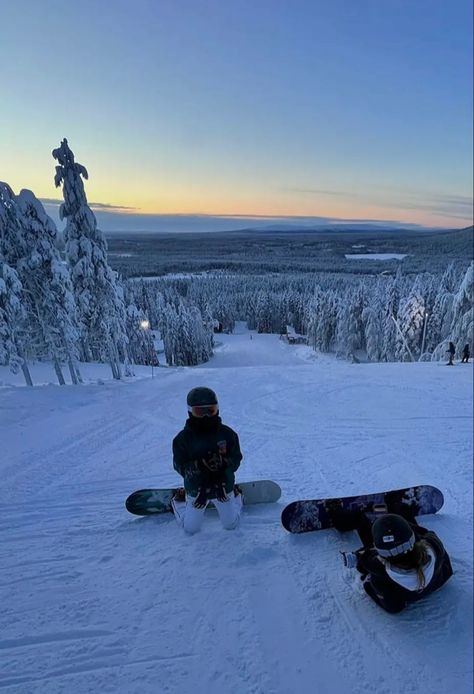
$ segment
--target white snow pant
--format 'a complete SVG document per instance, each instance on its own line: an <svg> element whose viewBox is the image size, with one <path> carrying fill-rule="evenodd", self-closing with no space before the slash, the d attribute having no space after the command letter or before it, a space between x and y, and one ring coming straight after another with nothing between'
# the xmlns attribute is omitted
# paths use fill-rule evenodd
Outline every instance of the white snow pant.
<svg viewBox="0 0 474 694"><path fill-rule="evenodd" d="M196 498L186 494L186 502L177 502L173 500L172 505L177 521L184 529L188 534L195 534L201 529L204 517L204 513L209 501L204 508L197 508L192 505ZM223 527L228 530L235 529L239 523L242 506L242 495L232 492L228 494L229 500L225 502L221 502L216 499L211 500L216 508Z"/></svg>

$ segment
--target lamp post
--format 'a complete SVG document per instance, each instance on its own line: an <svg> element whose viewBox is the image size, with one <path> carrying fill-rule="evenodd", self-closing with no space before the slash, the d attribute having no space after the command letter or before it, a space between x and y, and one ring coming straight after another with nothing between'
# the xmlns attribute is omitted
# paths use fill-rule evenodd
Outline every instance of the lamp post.
<svg viewBox="0 0 474 694"><path fill-rule="evenodd" d="M150 329L150 322L148 319L144 319L140 321L140 327L145 331L149 331ZM150 356L151 368L152 378L154 378L154 373L153 356L151 353Z"/></svg>
<svg viewBox="0 0 474 694"><path fill-rule="evenodd" d="M424 347L425 343L426 331L428 319L429 314L428 311L425 311L424 316L423 332L422 337L422 341L421 352L419 361L420 361L424 353Z"/></svg>

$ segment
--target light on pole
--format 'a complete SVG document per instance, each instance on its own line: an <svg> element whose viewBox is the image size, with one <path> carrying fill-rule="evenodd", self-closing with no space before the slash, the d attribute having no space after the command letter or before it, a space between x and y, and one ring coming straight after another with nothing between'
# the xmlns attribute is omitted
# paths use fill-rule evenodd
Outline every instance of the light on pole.
<svg viewBox="0 0 474 694"><path fill-rule="evenodd" d="M149 331L150 329L150 322L148 319L144 319L140 321L140 327L145 331ZM150 354L151 369L152 377L153 379L154 377L154 363L153 354Z"/></svg>
<svg viewBox="0 0 474 694"><path fill-rule="evenodd" d="M424 353L424 349L426 333L428 318L429 314L428 311L425 311L424 318L423 330L422 337L422 341L421 352L419 361L420 361Z"/></svg>

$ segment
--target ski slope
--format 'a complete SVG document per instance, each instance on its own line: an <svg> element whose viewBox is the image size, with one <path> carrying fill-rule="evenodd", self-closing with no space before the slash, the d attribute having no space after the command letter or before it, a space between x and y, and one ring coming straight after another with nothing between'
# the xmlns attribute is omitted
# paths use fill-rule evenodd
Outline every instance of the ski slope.
<svg viewBox="0 0 474 694"><path fill-rule="evenodd" d="M472 403L473 365L411 364L351 364L312 353L308 348L287 346L277 336L250 334L240 325L235 336L218 336L220 344L211 363L195 368L161 368L129 382L92 382L80 387L46 385L32 389L16 386L0 387L0 420L2 503L0 526L1 596L0 693L37 694L104 692L131 694L293 694L297 692L376 694L469 694L472 690ZM386 614L361 593L352 574L342 569L338 550L357 547L357 536L329 531L292 537L279 526L282 506L295 498L342 495L413 485L427 482L443 489L446 504L439 514L422 519L444 539L456 574L442 590L398 615ZM202 533L186 537L171 517L134 518L124 510L124 498L137 487L172 485L179 481L171 466L170 442L185 421L185 393L201 383L217 390L223 420L238 431L244 456L239 479L273 478L284 489L280 504L245 508L240 529L224 532L214 512L208 511ZM8 371L2 369L0 383L9 381Z"/></svg>

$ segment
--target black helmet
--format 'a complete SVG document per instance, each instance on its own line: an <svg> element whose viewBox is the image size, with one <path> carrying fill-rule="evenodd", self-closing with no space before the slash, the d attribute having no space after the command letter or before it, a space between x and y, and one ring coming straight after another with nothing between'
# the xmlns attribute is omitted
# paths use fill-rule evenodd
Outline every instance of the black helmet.
<svg viewBox="0 0 474 694"><path fill-rule="evenodd" d="M199 406L213 405L217 405L218 403L217 397L214 391L206 387L196 387L189 392L187 396L187 403L188 407Z"/></svg>
<svg viewBox="0 0 474 694"><path fill-rule="evenodd" d="M400 555L411 550L415 543L415 536L411 527L407 521L401 516L394 514L386 514L376 520L372 527L372 534L375 548L380 556L385 557Z"/></svg>

